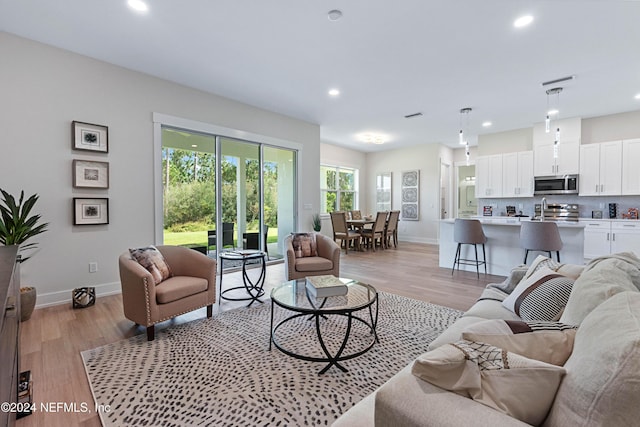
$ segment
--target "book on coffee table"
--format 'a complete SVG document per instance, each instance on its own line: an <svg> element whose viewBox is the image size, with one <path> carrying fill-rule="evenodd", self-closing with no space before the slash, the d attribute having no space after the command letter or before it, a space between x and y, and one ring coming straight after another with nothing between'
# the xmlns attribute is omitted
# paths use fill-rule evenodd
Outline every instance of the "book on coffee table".
<svg viewBox="0 0 640 427"><path fill-rule="evenodd" d="M348 291L346 284L336 277L332 275L322 275L320 276L311 276L306 278L306 285L308 290L311 295L317 298L322 298L332 296L339 296L346 295Z"/></svg>

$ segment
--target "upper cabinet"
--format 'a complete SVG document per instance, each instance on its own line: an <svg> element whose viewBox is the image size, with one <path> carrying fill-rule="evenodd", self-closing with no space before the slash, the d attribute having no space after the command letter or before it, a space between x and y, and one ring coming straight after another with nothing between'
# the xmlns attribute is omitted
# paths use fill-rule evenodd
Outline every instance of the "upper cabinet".
<svg viewBox="0 0 640 427"><path fill-rule="evenodd" d="M502 193L503 197L533 197L533 176L534 159L533 150L513 153L503 154L502 163Z"/></svg>
<svg viewBox="0 0 640 427"><path fill-rule="evenodd" d="M622 192L621 190L622 195L640 195L640 138L638 139L623 140L622 145Z"/></svg>
<svg viewBox="0 0 640 427"><path fill-rule="evenodd" d="M579 159L580 153L581 121L580 117L552 122L552 132L546 133L544 123L535 124L533 134L534 162L534 176L547 176L571 174L578 174L580 166ZM555 137L557 128L560 128L560 138L556 146Z"/></svg>
<svg viewBox="0 0 640 427"><path fill-rule="evenodd" d="M580 149L580 171L579 194L582 196L605 195L620 195L622 190L622 159L623 145L622 141L613 141L609 142L582 145Z"/></svg>
<svg viewBox="0 0 640 427"><path fill-rule="evenodd" d="M485 156L481 156L476 159L476 198L487 198L502 197L503 156L504 155L498 154L499 155Z"/></svg>

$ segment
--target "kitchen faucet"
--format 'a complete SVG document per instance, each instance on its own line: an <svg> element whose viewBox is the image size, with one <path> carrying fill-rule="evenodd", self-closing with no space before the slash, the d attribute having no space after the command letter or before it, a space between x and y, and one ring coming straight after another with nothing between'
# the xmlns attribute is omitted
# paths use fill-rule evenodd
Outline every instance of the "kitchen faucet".
<svg viewBox="0 0 640 427"><path fill-rule="evenodd" d="M548 207L547 202L545 197L543 197L541 201L541 221L544 221L545 217L545 209Z"/></svg>

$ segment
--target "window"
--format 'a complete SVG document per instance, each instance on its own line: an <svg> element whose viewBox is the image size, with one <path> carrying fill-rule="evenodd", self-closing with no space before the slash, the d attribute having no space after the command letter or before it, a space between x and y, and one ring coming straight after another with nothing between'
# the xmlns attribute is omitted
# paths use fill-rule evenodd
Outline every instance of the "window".
<svg viewBox="0 0 640 427"><path fill-rule="evenodd" d="M332 166L321 165L320 169L321 177L321 212L328 213L335 211L350 211L358 208L357 186L358 172L356 169L352 169Z"/></svg>

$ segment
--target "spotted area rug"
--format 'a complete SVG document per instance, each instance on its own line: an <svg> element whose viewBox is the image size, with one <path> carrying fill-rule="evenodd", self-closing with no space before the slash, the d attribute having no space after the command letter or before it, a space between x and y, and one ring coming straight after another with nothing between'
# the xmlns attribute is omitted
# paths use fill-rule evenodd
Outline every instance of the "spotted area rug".
<svg viewBox="0 0 640 427"><path fill-rule="evenodd" d="M295 359L274 348L269 351L271 305L269 301L257 307L236 309L207 318L157 331L155 341L147 342L145 334L82 352L85 368L96 403L109 406L109 411L100 413L103 426L210 426L285 426L328 425L425 351L429 343L461 315L460 311L382 292L379 294L378 343L361 356L341 362L348 372L343 372L334 366L322 375L317 374L326 364ZM301 316L278 331L279 343L289 350L310 355L321 354L314 321ZM323 335L328 343L340 343L345 328L343 316L330 316L322 322ZM345 352L355 352L371 339L370 331L360 322L354 322L355 326ZM285 310L276 306L275 317L276 322L286 316ZM368 311L362 311L361 317L368 318Z"/></svg>

